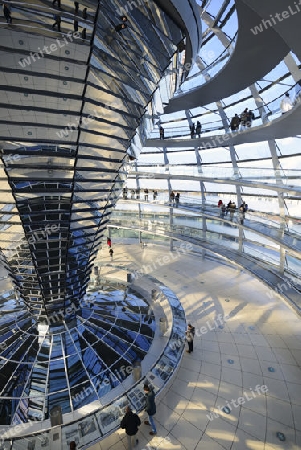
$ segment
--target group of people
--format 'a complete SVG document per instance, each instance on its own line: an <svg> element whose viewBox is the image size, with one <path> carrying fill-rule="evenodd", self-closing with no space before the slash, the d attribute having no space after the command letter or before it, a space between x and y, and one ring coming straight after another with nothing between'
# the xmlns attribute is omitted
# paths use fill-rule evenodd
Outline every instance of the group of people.
<svg viewBox="0 0 301 450"><path fill-rule="evenodd" d="M255 118L253 111L248 109L249 108L245 108L245 109L240 115L236 114L232 118L230 123L230 127L231 131L235 131L234 132L239 130L240 126L242 131L247 128L251 128L252 122Z"/></svg>
<svg viewBox="0 0 301 450"><path fill-rule="evenodd" d="M112 261L113 257L114 252L112 248L112 241L110 237L107 237L107 244L109 248L109 254L111 258Z"/></svg>
<svg viewBox="0 0 301 450"><path fill-rule="evenodd" d="M221 199L218 202L218 208L220 208L220 216L222 217L226 216L229 211L230 215L230 220L232 220L234 216L234 214L236 210L236 204L231 199L227 205L225 205ZM245 214L248 210L248 203L247 205L245 201L243 201L239 208L240 220L241 224L243 224L243 221L245 217Z"/></svg>
<svg viewBox="0 0 301 450"><path fill-rule="evenodd" d="M138 415L132 411L131 407L127 405L124 417L123 417L121 422L120 427L125 430L127 437L127 442L128 450L133 450L133 447L137 446L139 442L137 435L140 424L141 426L141 421ZM155 393L151 386L146 382L143 387L145 396L145 411L148 416L148 420L144 420L144 424L151 427L149 434L154 437L157 433L156 426L154 419L156 412ZM193 353L193 342L195 334L195 328L189 323L186 330L185 334L185 338L188 345L188 350L185 351L188 353Z"/></svg>
<svg viewBox="0 0 301 450"><path fill-rule="evenodd" d="M141 420L137 414L133 412L130 406L127 406L125 415L122 420L120 425L123 430L124 428L127 435L128 450L132 450L139 442L137 438L138 429L141 424ZM148 433L152 436L157 434L156 426L153 417L156 413L155 394L151 386L147 383L144 384L145 402L145 411L148 415L148 420L144 420L144 424L150 426L152 430Z"/></svg>
<svg viewBox="0 0 301 450"><path fill-rule="evenodd" d="M197 137L200 138L201 136L201 132L202 128L200 120L199 122L198 120L195 126L195 123L192 123L192 125L190 125L190 131L191 139L193 139Z"/></svg>
<svg viewBox="0 0 301 450"><path fill-rule="evenodd" d="M231 131L236 132L240 129L241 131L251 127L252 123L255 118L253 111L246 108L240 115L236 114L231 118L230 127ZM292 109L294 105L288 93L286 93L280 104L280 108L283 114L284 114ZM196 126L194 122L190 126L190 130L191 140L197 137L200 138L201 136L202 126L200 121L197 121ZM164 130L162 126L160 126L160 139L164 139Z"/></svg>
<svg viewBox="0 0 301 450"><path fill-rule="evenodd" d="M131 192L131 198L132 200L136 198L138 201L140 198L140 188L136 188L138 189L132 189ZM148 202L149 192L148 188L145 188L143 192L144 192L144 200ZM127 188L123 188L123 199L127 200L128 198L128 190ZM153 190L153 198L154 202L156 200L158 196L158 192L157 190Z"/></svg>
<svg viewBox="0 0 301 450"><path fill-rule="evenodd" d="M174 191L171 191L170 196L170 204L171 206L175 206L177 208L179 204L180 197L180 193L175 194Z"/></svg>

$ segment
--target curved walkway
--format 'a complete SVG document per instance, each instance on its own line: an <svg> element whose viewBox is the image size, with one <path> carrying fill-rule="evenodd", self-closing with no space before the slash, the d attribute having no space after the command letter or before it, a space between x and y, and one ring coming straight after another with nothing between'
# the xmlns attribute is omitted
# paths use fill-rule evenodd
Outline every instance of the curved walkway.
<svg viewBox="0 0 301 450"><path fill-rule="evenodd" d="M243 131L227 133L219 135L207 136L205 135L200 138L192 139L190 137L185 139L164 139L164 141L159 139L149 139L144 143L144 147L191 148L199 147L201 150L205 150L217 147L242 144L247 143L255 143L273 139L281 139L289 137L293 137L301 133L300 129L301 115L301 104L300 101L292 110L272 121Z"/></svg>
<svg viewBox="0 0 301 450"><path fill-rule="evenodd" d="M182 227L173 226L172 229L166 227L162 224L157 227L152 226L149 228L148 224L140 223L138 225L134 222L128 224L121 220L116 220L112 227L131 229L149 234L167 237L176 240L186 242L195 246L206 250L211 253L223 258L233 264L237 265L253 274L259 279L276 290L281 292L291 306L301 315L301 300L300 295L301 289L301 285L285 275L280 274L275 267L267 262L229 247L226 247L206 239L202 237L201 230L194 230L193 236L183 233Z"/></svg>
<svg viewBox="0 0 301 450"><path fill-rule="evenodd" d="M223 178L219 176L213 177L200 174L199 176L188 175L174 174L164 174L156 173L156 179L182 180L201 181L207 181L211 183L225 184L232 185L242 185L246 187L255 188L265 189L277 192L289 193L291 195L295 195L300 196L301 191L301 187L298 186L279 183L277 185L276 181L272 183L266 183L258 181L252 181L248 179L239 176L239 175L228 178L226 177ZM130 173L132 177L150 178L150 172L134 172L134 171Z"/></svg>
<svg viewBox="0 0 301 450"><path fill-rule="evenodd" d="M139 449L148 447L172 450L298 450L301 446L301 333L300 320L280 299L251 276L237 269L206 259L201 263L200 257L185 253L167 265L158 264L167 253L165 246L147 246L143 250L137 245L119 245L115 243L115 262L138 268L145 264L153 267L152 275L171 288L180 300L185 310L188 321L192 321L196 328L193 354L185 354L174 382L157 402L157 413L155 417L158 434L154 437L149 436L149 428L142 423L139 433ZM126 437L122 429L103 441L89 450L126 450ZM280 442L276 433L284 433L286 441ZM222 409L228 405L232 408L229 414ZM100 256L106 261L106 248ZM142 422L147 418L141 414Z"/></svg>
<svg viewBox="0 0 301 450"><path fill-rule="evenodd" d="M271 240L277 244L283 246L285 249L290 251L290 255L299 259L301 254L301 234L291 231L287 231L285 228L286 224L283 222L275 223L276 226L269 225L268 220L263 222L252 218L252 213L250 212L245 213L245 217L241 223L238 211L236 212L233 220L230 219L230 215L228 214L223 217L220 216L221 211L218 207L197 205L189 205L182 202L178 205L180 206L174 211L187 211L195 213L196 216L191 216L192 218L197 216L205 218L209 221L206 225L208 231L213 232L219 235L223 234L229 236L229 227L234 227L233 230L237 230L240 228L246 231L252 231L267 239ZM169 209L170 205L167 203L153 204L154 207L165 207ZM133 219L128 217L127 215L123 215L122 222L123 220L126 227L128 219L133 223ZM120 220L120 216L114 217L113 215L111 224L112 222L113 225L115 220ZM183 228L187 228L190 226L175 225L174 225L178 229ZM146 202L138 202L142 205L150 205ZM218 221L218 225L212 224L212 221ZM142 221L148 220L142 216ZM191 226L195 230L202 230ZM249 241L245 237L244 242ZM136 224L140 223L138 218ZM123 212L128 212L128 210L123 210ZM229 226L225 229L224 225Z"/></svg>
<svg viewBox="0 0 301 450"><path fill-rule="evenodd" d="M186 110L205 105L229 96L253 84L255 80L259 80L268 73L289 53L290 49L284 41L272 27L271 27L256 35L251 30L261 23L262 17L260 16L241 0L236 0L236 5L238 20L239 31L235 49L229 61L223 69L211 80L205 84L184 94L174 97L164 109L165 114L172 113L182 110ZM273 4L274 0L265 0L265 3ZM290 22L288 19L285 25L290 29Z"/></svg>
<svg viewBox="0 0 301 450"><path fill-rule="evenodd" d="M301 49L300 45L301 37L301 26L300 28L301 13L300 2L295 1L277 0L264 1L260 0L241 0L261 17L262 19L271 21L271 16L274 21L273 25L278 34L282 37L289 47L297 56L301 61ZM265 28L261 34L265 34ZM278 16L274 16L277 11ZM267 22L267 26L269 26L269 22Z"/></svg>

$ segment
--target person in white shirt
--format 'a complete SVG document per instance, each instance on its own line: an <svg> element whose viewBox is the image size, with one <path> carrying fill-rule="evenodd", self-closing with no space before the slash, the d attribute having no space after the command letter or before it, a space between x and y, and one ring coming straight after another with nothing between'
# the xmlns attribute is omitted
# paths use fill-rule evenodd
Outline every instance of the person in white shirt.
<svg viewBox="0 0 301 450"><path fill-rule="evenodd" d="M292 109L293 105L288 93L286 93L284 98L282 100L280 104L280 108L282 112L282 114L284 114Z"/></svg>

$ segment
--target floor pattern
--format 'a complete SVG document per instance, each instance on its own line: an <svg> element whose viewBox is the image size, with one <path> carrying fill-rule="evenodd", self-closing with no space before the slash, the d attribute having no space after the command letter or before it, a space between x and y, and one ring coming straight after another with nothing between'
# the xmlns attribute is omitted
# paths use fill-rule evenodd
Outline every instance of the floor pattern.
<svg viewBox="0 0 301 450"><path fill-rule="evenodd" d="M127 266L134 270L146 266L152 269L150 274L172 289L179 298L186 312L187 319L196 327L193 354L185 353L180 368L173 381L157 402L157 413L155 417L158 434L153 437L149 435L150 428L142 423L138 434L139 444L135 449L140 450L295 450L301 449L301 332L300 319L279 296L248 274L238 269L196 256L187 251L165 259L168 263L164 265L163 256L169 255L164 246L114 245L114 264ZM93 446L88 450L123 450L127 449L125 431L120 429L109 437ZM99 260L105 264L109 259L106 248L99 253ZM142 422L147 417L141 413Z"/></svg>

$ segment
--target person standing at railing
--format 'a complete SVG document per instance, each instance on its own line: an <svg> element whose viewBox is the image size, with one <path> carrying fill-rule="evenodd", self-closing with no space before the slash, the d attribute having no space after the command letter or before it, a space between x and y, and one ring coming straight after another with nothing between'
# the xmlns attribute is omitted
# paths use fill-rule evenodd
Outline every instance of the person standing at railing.
<svg viewBox="0 0 301 450"><path fill-rule="evenodd" d="M241 123L241 130L244 130L247 124L248 118L248 108L244 108L246 109L241 113L240 119Z"/></svg>
<svg viewBox="0 0 301 450"><path fill-rule="evenodd" d="M160 136L160 140L164 140L164 129L161 125L159 129Z"/></svg>
<svg viewBox="0 0 301 450"><path fill-rule="evenodd" d="M227 210L226 205L222 203L220 210L220 216L223 218L226 214Z"/></svg>
<svg viewBox="0 0 301 450"><path fill-rule="evenodd" d="M175 197L175 207L177 208L179 205L180 193L177 193Z"/></svg>
<svg viewBox="0 0 301 450"><path fill-rule="evenodd" d="M191 126L190 124L190 129L191 139L193 139L195 135L195 125L193 122Z"/></svg>
<svg viewBox="0 0 301 450"><path fill-rule="evenodd" d="M241 120L238 115L239 114L235 114L235 115L231 120L230 125L231 131L235 131L234 132L239 130L239 127Z"/></svg>
<svg viewBox="0 0 301 450"><path fill-rule="evenodd" d="M200 121L197 121L196 130L196 134L199 139L201 136L201 125Z"/></svg>
<svg viewBox="0 0 301 450"><path fill-rule="evenodd" d="M292 109L293 105L288 93L286 93L284 98L282 100L280 104L280 108L282 112L282 114L284 114Z"/></svg>
<svg viewBox="0 0 301 450"><path fill-rule="evenodd" d="M253 110L249 110L247 114L247 121L246 125L247 127L251 127L252 123L252 122L255 118L255 116L253 112L251 111Z"/></svg>
<svg viewBox="0 0 301 450"><path fill-rule="evenodd" d="M173 191L171 191L170 196L170 203L172 207L174 204L175 199L175 195Z"/></svg>
<svg viewBox="0 0 301 450"><path fill-rule="evenodd" d="M236 208L236 204L233 202L232 202L229 208L230 214L230 221L232 221L234 217L234 215Z"/></svg>

